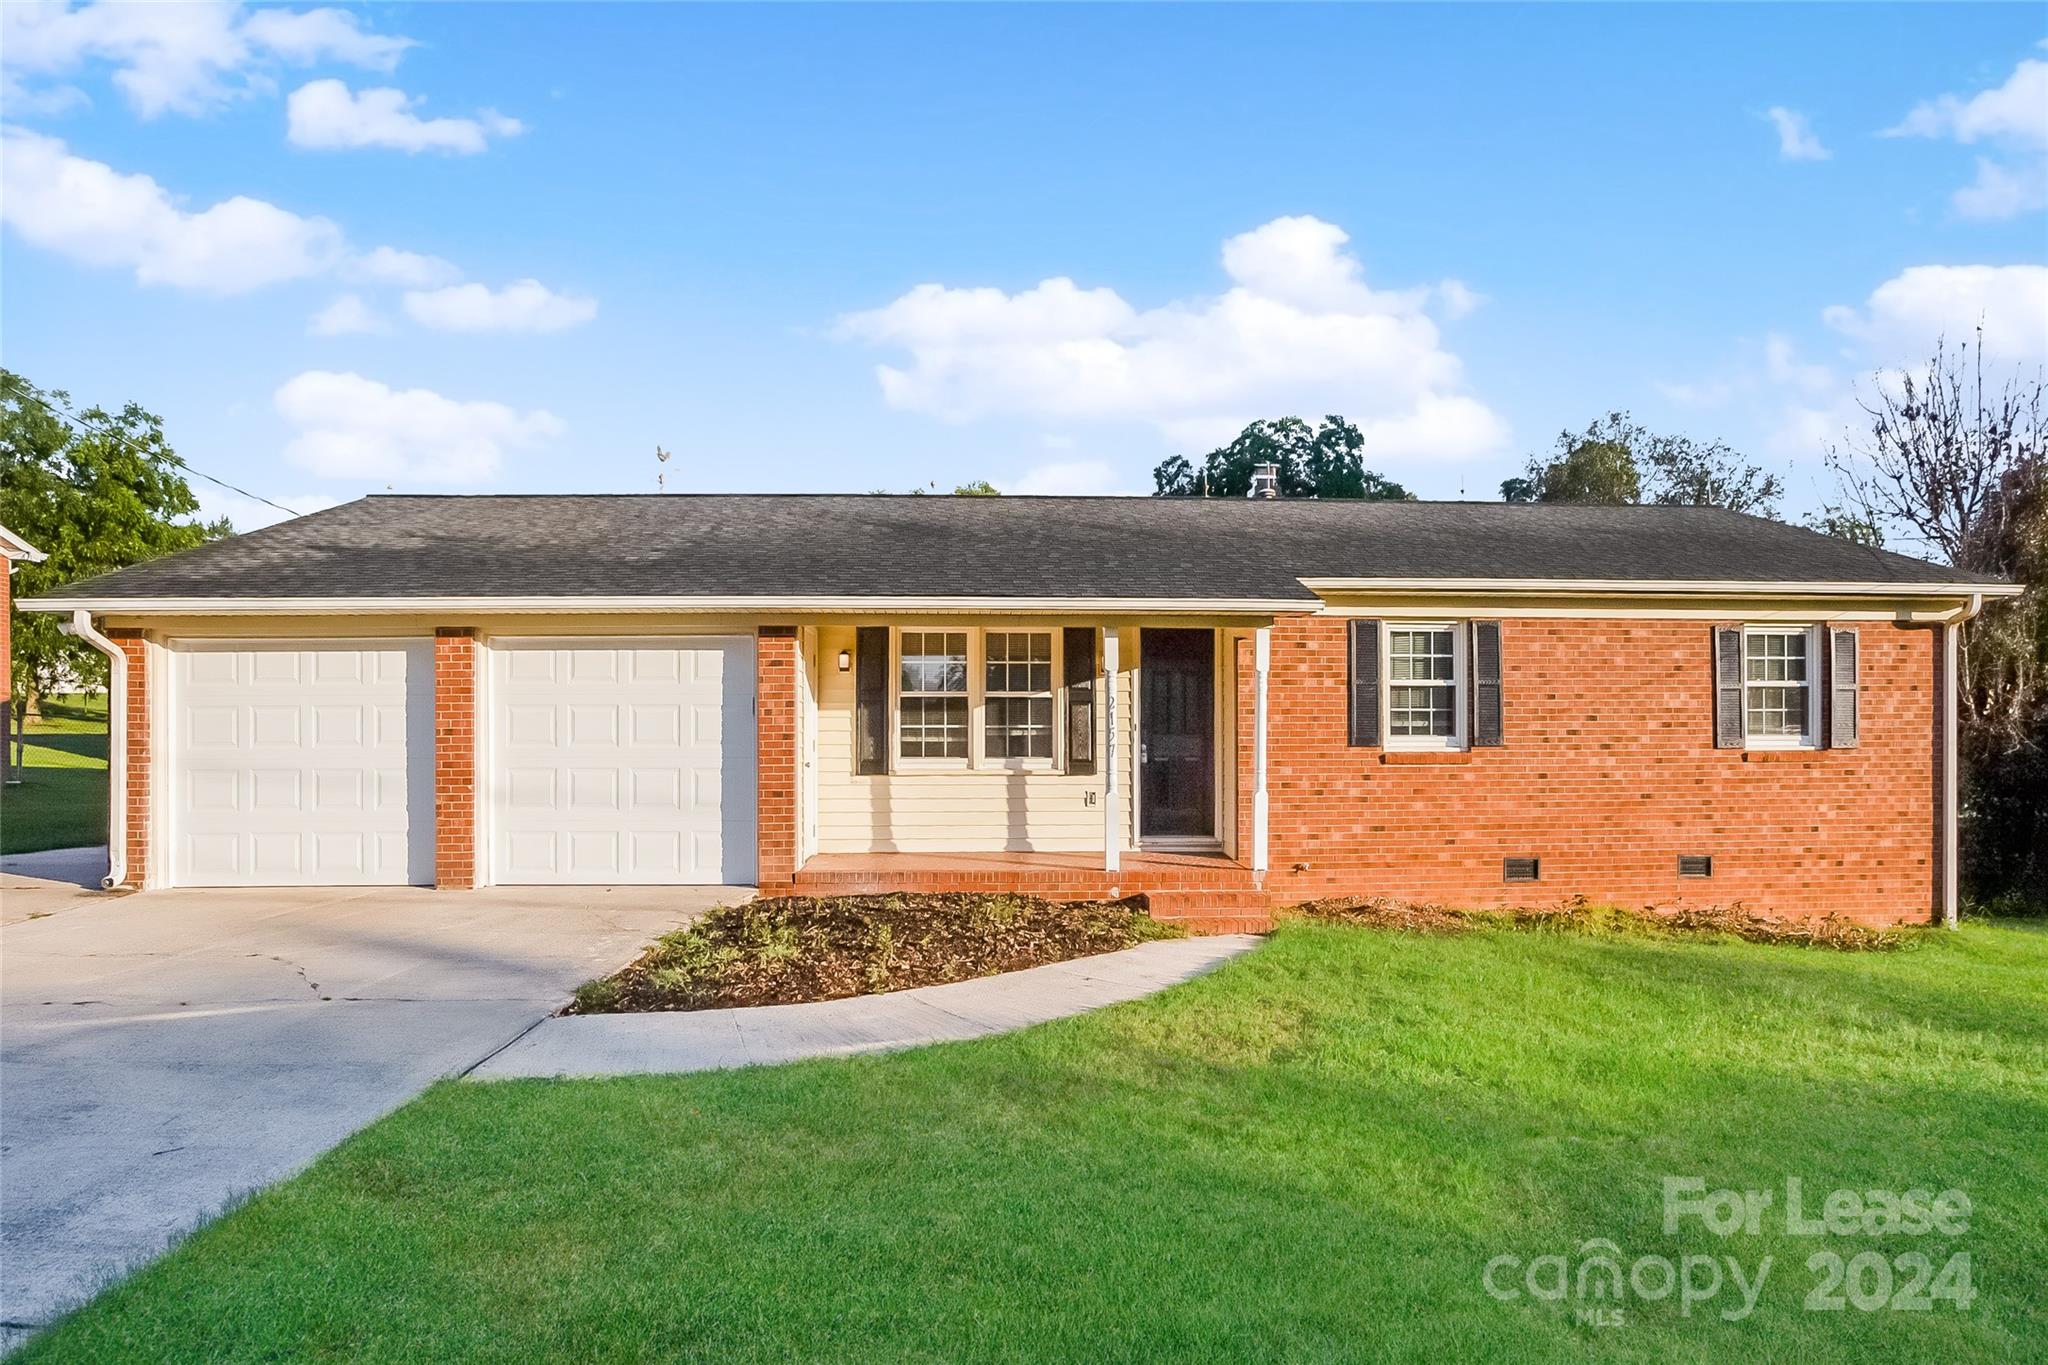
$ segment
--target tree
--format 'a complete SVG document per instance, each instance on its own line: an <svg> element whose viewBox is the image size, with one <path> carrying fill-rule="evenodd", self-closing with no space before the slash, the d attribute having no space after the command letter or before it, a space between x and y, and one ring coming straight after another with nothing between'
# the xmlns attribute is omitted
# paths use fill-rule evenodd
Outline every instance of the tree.
<svg viewBox="0 0 2048 1365"><path fill-rule="evenodd" d="M1342 498L1376 500L1411 500L1414 496L1399 484L1363 467L1364 438L1356 425L1337 415L1329 415L1315 428L1297 417L1254 421L1229 443L1208 453L1199 467L1183 456L1173 456L1154 467L1156 496L1248 497L1255 469L1262 464L1278 465L1281 497Z"/></svg>
<svg viewBox="0 0 2048 1365"><path fill-rule="evenodd" d="M1001 495L1001 490L992 483L983 478L958 485L952 491L953 496L992 497ZM938 486L934 483L926 487L913 488L907 491L907 496L924 496L935 491ZM891 496L891 489L870 489L870 496Z"/></svg>
<svg viewBox="0 0 2048 1365"><path fill-rule="evenodd" d="M116 414L96 407L80 414L75 424L60 414L69 397L59 390L46 395L16 374L0 368L0 521L45 552L45 561L17 565L14 588L21 597L42 593L68 582L197 545L232 531L226 519L205 525L191 520L199 505L164 437L160 419L131 401ZM91 683L104 679L105 660L96 651L59 631L57 618L47 613L17 613L13 620L10 696L22 721L40 698L66 676Z"/></svg>
<svg viewBox="0 0 2048 1365"><path fill-rule="evenodd" d="M2021 596L1988 601L1961 639L1958 753L1963 772L1963 872L1977 901L2017 903L2048 913L2048 434L2042 421L2048 393L2040 372L1987 377L1980 330L1975 346L1938 343L1923 371L1875 378L1869 398L1859 394L1868 429L1827 452L1849 514L1880 533L1890 533L1976 577L2009 577L2025 585Z"/></svg>
<svg viewBox="0 0 2048 1365"><path fill-rule="evenodd" d="M1589 425L1583 433L1560 432L1550 459L1531 455L1523 476L1504 480L1500 490L1504 501L1712 506L1773 517L1784 490L1781 479L1752 464L1721 440L1700 442L1686 436L1653 434L1624 411L1615 411Z"/></svg>
<svg viewBox="0 0 2048 1365"><path fill-rule="evenodd" d="M1870 548L1883 548L1884 540L1882 529L1873 522L1830 503L1817 514L1810 514L1803 520L1806 527L1838 539Z"/></svg>

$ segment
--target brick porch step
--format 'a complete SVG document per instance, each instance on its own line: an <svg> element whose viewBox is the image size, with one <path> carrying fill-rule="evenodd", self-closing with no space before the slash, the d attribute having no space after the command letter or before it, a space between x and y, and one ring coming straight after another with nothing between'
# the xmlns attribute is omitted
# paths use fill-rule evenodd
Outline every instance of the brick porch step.
<svg viewBox="0 0 2048 1365"><path fill-rule="evenodd" d="M1178 924L1197 935L1268 932L1272 927L1271 903L1264 893L1251 888L1188 890L1177 889L1143 892L1151 917L1163 923Z"/></svg>

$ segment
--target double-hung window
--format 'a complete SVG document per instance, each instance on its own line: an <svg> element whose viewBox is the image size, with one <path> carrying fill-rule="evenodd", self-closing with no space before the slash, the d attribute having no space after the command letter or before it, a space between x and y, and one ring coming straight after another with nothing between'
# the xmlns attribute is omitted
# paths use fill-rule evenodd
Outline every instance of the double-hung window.
<svg viewBox="0 0 2048 1365"><path fill-rule="evenodd" d="M992 762L1005 763L1053 760L1054 747L1053 639L1051 631L990 631L984 634L983 755Z"/></svg>
<svg viewBox="0 0 2048 1365"><path fill-rule="evenodd" d="M904 631L900 636L898 718L898 753L903 760L967 760L969 753L969 668L967 631Z"/></svg>
<svg viewBox="0 0 2048 1365"><path fill-rule="evenodd" d="M1458 749L1464 742L1463 706L1461 700L1463 666L1457 626L1449 623L1414 624L1389 621L1385 630L1387 746L1391 748Z"/></svg>
<svg viewBox="0 0 2048 1365"><path fill-rule="evenodd" d="M1744 634L1744 700L1747 741L1753 747L1801 748L1814 746L1818 731L1818 693L1815 685L1816 665L1813 630L1806 627L1749 627Z"/></svg>

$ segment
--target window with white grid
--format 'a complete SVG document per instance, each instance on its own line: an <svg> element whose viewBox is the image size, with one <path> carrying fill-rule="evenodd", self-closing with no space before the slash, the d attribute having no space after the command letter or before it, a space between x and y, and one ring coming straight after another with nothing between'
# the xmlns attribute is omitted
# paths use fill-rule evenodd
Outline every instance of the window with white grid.
<svg viewBox="0 0 2048 1365"><path fill-rule="evenodd" d="M1050 631L987 631L984 638L984 756L991 760L1002 761L1038 759L1051 761L1054 749L1053 643Z"/></svg>
<svg viewBox="0 0 2048 1365"><path fill-rule="evenodd" d="M1454 748L1462 742L1459 699L1460 667L1457 630L1450 624L1416 625L1389 623L1386 632L1387 700L1387 735L1391 747Z"/></svg>
<svg viewBox="0 0 2048 1365"><path fill-rule="evenodd" d="M1813 686L1813 632L1807 627L1792 628L1751 628L1745 632L1745 706L1748 743L1762 747L1804 747L1814 742L1816 698Z"/></svg>
<svg viewBox="0 0 2048 1365"><path fill-rule="evenodd" d="M968 637L965 631L903 631L900 638L898 720L899 755L904 759L966 759L969 754Z"/></svg>

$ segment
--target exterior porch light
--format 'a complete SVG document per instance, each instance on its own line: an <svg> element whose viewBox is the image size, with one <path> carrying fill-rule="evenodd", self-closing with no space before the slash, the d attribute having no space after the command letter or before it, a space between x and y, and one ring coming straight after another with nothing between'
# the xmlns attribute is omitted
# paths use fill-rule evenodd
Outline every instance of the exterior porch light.
<svg viewBox="0 0 2048 1365"><path fill-rule="evenodd" d="M837 654L837 668L839 672L844 673L850 672L852 667L852 650L842 649Z"/></svg>

